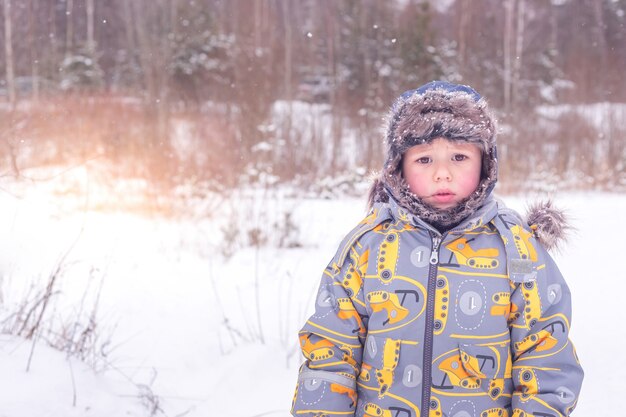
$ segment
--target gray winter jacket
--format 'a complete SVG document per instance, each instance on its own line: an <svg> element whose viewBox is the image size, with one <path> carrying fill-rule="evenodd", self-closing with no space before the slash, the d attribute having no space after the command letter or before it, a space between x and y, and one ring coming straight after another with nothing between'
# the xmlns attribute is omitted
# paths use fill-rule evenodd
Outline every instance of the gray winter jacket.
<svg viewBox="0 0 626 417"><path fill-rule="evenodd" d="M556 265L530 229L514 212L503 207L490 197L475 214L443 235L401 208L391 199L385 203L376 203L371 212L342 242L337 253L324 272L315 305L315 311L299 334L301 347L306 359L300 370L292 411L293 416L449 417L568 416L575 406L584 374L568 336L570 321L570 292Z"/></svg>

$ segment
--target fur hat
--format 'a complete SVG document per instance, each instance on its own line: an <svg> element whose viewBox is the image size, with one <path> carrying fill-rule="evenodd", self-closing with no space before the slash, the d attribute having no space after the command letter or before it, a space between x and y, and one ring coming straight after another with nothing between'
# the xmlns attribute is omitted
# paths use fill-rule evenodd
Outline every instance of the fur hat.
<svg viewBox="0 0 626 417"><path fill-rule="evenodd" d="M433 81L416 89L405 92L394 103L387 117L385 142L387 149L387 157L382 171L375 180L370 191L369 203L388 200L391 195L403 208L439 229L447 229L457 224L479 208L490 194L497 182L497 158L495 137L496 129L495 120L489 111L485 100L472 87L441 81ZM476 144L482 151L482 165L481 180L475 192L454 207L440 210L430 206L410 191L408 185L402 175L402 157L407 150L415 145L429 143L440 136L449 140Z"/></svg>

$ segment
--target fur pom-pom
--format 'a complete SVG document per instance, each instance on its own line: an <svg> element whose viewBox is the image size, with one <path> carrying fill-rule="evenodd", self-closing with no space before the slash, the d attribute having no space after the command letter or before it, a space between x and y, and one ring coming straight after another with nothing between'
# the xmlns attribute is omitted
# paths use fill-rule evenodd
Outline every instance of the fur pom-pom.
<svg viewBox="0 0 626 417"><path fill-rule="evenodd" d="M369 177L371 184L369 193L368 198L368 202L367 206L370 210L376 202L388 202L388 196L384 189L384 184L380 176L381 174L378 172L372 172Z"/></svg>
<svg viewBox="0 0 626 417"><path fill-rule="evenodd" d="M527 223L534 231L536 237L543 246L548 250L558 250L560 246L566 242L568 233L572 228L564 211L553 207L553 201L549 200L532 204L528 209L527 218Z"/></svg>

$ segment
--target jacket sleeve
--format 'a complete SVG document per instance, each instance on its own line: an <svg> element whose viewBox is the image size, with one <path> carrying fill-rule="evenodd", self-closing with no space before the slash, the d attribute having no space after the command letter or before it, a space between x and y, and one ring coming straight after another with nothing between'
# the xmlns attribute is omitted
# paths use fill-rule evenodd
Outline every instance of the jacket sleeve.
<svg viewBox="0 0 626 417"><path fill-rule="evenodd" d="M307 416L332 415L350 416L354 414L357 400L356 387L356 379L360 369L364 340L366 333L367 318L362 288L363 277L367 268L368 252L357 243L343 241L337 254L324 271L315 302L315 312L308 320L299 334L300 346L306 360L300 369L291 412L295 416Z"/></svg>
<svg viewBox="0 0 626 417"><path fill-rule="evenodd" d="M575 349L568 337L571 320L571 298L569 289L555 263L545 249L537 245L537 260L535 273L521 282L512 282L510 327L511 325L511 345L513 354L512 375L515 390L513 394L511 407L514 417L526 415L549 417L569 416L576 405L582 382L583 374Z"/></svg>

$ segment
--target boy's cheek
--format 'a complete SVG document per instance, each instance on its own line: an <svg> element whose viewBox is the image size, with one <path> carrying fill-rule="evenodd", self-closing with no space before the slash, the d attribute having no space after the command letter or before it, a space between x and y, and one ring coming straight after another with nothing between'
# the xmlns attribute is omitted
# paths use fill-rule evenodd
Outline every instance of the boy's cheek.
<svg viewBox="0 0 626 417"><path fill-rule="evenodd" d="M423 197L428 195L428 186L427 182L422 179L424 178L417 175L410 175L404 177L409 187L409 190L414 194L419 197Z"/></svg>

